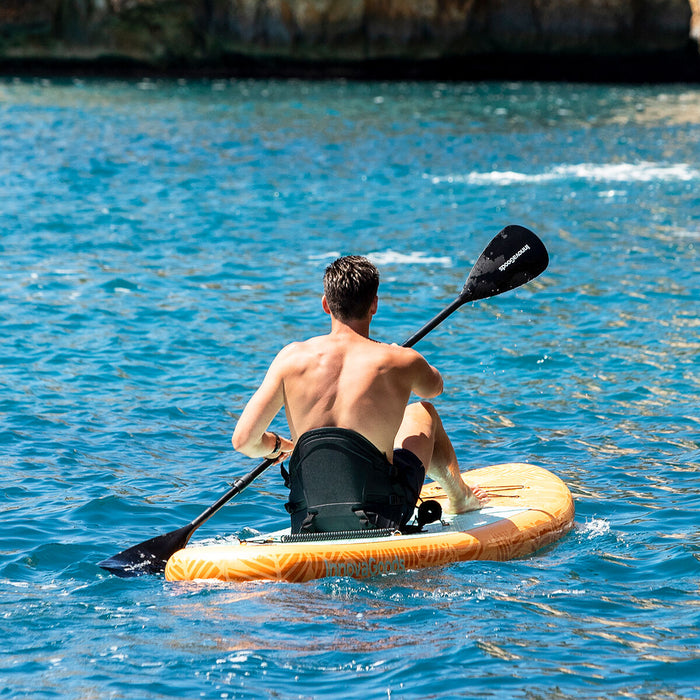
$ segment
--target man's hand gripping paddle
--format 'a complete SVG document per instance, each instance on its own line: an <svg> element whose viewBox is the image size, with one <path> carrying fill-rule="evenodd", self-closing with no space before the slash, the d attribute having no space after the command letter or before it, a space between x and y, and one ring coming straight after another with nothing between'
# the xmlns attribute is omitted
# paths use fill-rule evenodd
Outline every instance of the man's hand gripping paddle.
<svg viewBox="0 0 700 700"><path fill-rule="evenodd" d="M411 347L461 306L469 302L503 293L527 283L545 270L548 264L548 254L543 244L535 234L522 226L512 225L503 229L488 245L470 272L462 291L456 299L402 345ZM99 566L112 573L122 577L162 573L170 556L186 546L193 532L213 515L231 499L242 491L270 466L275 460L265 460L249 473L235 481L231 489L190 523L178 529L142 542L100 562Z"/></svg>

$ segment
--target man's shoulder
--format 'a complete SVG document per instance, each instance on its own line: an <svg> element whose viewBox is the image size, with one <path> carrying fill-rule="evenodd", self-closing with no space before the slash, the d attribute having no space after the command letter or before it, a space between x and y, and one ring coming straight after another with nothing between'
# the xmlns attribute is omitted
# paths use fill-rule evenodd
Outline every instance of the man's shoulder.
<svg viewBox="0 0 700 700"><path fill-rule="evenodd" d="M386 349L386 351L397 357L407 362L413 362L421 360L423 357L420 353L412 348L410 348L395 344L390 344L380 343L381 346Z"/></svg>
<svg viewBox="0 0 700 700"><path fill-rule="evenodd" d="M293 358L302 355L312 355L325 354L325 352L347 354L360 353L374 355L390 359L398 364L409 364L424 361L423 356L414 349L366 338L362 339L356 338L348 342L340 341L331 334L315 336L307 339L292 342L285 346L278 354L278 358L283 359Z"/></svg>
<svg viewBox="0 0 700 700"><path fill-rule="evenodd" d="M369 359L373 357L376 364L402 371L413 371L425 363L423 356L415 350L398 345L379 342L372 342L365 345L362 349L364 356Z"/></svg>
<svg viewBox="0 0 700 700"><path fill-rule="evenodd" d="M322 346L324 341L325 336L317 336L303 340L294 341L284 346L279 352L277 356L278 359L285 359L299 354L313 352Z"/></svg>

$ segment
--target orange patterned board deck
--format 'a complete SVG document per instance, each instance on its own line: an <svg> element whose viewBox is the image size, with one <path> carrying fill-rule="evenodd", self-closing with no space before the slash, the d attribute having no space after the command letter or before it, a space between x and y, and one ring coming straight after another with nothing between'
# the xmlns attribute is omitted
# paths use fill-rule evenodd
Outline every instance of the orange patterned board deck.
<svg viewBox="0 0 700 700"><path fill-rule="evenodd" d="M507 463L464 472L462 476L468 484L478 484L488 492L491 499L486 507L478 511L454 516L444 515L442 521L426 525L422 533L363 539L284 543L280 541L281 532L229 544L189 546L175 553L168 562L164 576L171 581L210 579L229 581L272 580L299 582L331 576L347 576L362 578L470 560L505 560L527 555L559 539L573 527L574 503L568 488L559 478L547 470L530 464ZM428 483L422 488L421 497L438 500L446 508L447 499L438 484Z"/></svg>

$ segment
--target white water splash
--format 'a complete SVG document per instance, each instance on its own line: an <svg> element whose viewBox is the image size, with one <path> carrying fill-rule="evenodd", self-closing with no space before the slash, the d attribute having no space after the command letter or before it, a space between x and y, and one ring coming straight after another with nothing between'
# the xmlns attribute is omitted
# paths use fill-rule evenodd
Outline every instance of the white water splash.
<svg viewBox="0 0 700 700"><path fill-rule="evenodd" d="M583 526L580 527L580 531L588 537L588 539L593 539L607 534L610 530L610 524L607 520L596 518L594 518L585 522Z"/></svg>
<svg viewBox="0 0 700 700"><path fill-rule="evenodd" d="M447 256L430 256L420 252L403 253L391 250L377 251L366 253L365 256L373 263L378 266L393 264L433 264L442 265L448 267L452 265L452 259ZM317 262L326 260L331 261L341 256L342 253L335 251L325 253L321 253L308 256L308 260L312 262Z"/></svg>
<svg viewBox="0 0 700 700"><path fill-rule="evenodd" d="M342 255L339 251L330 251L328 252L313 254L308 256L308 260L312 262L322 261L327 259L331 261L336 259Z"/></svg>
<svg viewBox="0 0 700 700"><path fill-rule="evenodd" d="M379 266L393 264L436 264L448 267L452 265L452 261L450 257L446 256L429 256L419 252L414 252L406 254L390 250L385 251L378 251L367 254L367 257L375 264Z"/></svg>
<svg viewBox="0 0 700 700"><path fill-rule="evenodd" d="M664 165L650 162L607 164L602 165L589 163L559 165L540 173L526 173L510 171L473 172L465 174L456 174L444 176L435 176L431 178L432 184L457 183L479 185L497 185L506 186L514 184L533 184L563 180L577 180L607 182L625 182L688 181L700 179L700 170L684 163Z"/></svg>

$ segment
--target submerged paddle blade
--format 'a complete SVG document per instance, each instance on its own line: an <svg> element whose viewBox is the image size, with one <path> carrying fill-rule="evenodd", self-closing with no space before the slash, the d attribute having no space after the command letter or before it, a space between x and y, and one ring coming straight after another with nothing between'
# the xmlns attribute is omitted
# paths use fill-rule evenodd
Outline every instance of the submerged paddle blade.
<svg viewBox="0 0 700 700"><path fill-rule="evenodd" d="M131 547L109 558L98 563L100 567L122 578L126 578L149 574L158 574L164 571L167 562L171 555L185 547L194 529L192 523L179 529L150 539L137 545Z"/></svg>
<svg viewBox="0 0 700 700"><path fill-rule="evenodd" d="M531 231L519 225L511 225L504 228L490 243L476 262L469 275L459 298L464 303L497 295L520 286L533 279L546 269L549 259L547 251L541 240Z"/></svg>

